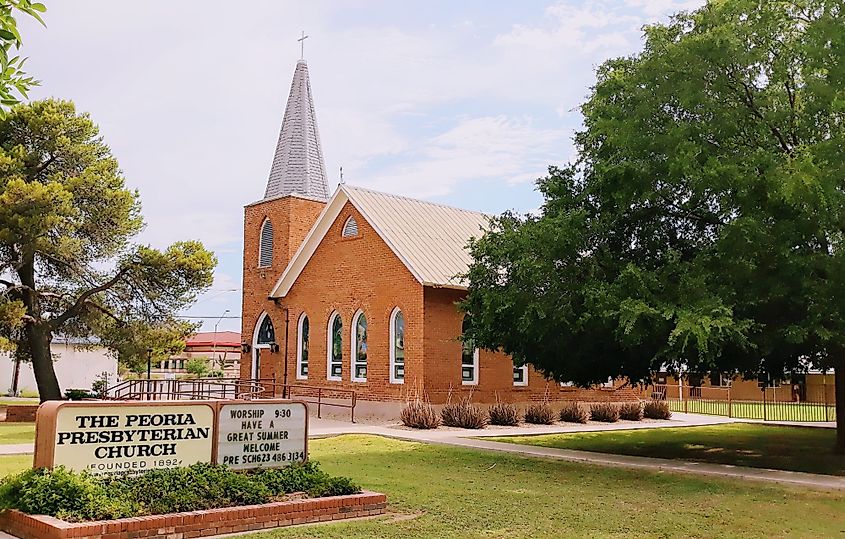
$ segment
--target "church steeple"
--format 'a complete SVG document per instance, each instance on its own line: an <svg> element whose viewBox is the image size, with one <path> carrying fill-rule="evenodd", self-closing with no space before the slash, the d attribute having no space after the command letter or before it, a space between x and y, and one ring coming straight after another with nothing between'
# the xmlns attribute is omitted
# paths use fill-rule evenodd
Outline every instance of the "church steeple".
<svg viewBox="0 0 845 539"><path fill-rule="evenodd" d="M324 201L328 199L329 192L307 66L304 60L300 59L296 66L265 194L265 199L295 194Z"/></svg>

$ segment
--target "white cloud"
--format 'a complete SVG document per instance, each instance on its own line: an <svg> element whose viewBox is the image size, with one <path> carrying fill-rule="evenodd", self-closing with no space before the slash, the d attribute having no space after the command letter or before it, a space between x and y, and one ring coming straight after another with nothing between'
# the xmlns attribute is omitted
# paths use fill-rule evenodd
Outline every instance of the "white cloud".
<svg viewBox="0 0 845 539"><path fill-rule="evenodd" d="M501 115L461 119L452 129L424 141L418 149L401 159L401 164L388 169L363 184L379 189L420 197L432 197L446 194L460 184L481 179L504 181L512 184L531 181L544 174L546 167L551 163L557 162L568 153L570 131L566 129L544 129L534 126L530 118L516 118Z"/></svg>

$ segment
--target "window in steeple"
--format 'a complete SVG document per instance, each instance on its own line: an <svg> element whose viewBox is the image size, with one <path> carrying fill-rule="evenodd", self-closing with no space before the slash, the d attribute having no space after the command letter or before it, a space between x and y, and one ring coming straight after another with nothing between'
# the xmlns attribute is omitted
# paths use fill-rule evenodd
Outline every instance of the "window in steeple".
<svg viewBox="0 0 845 539"><path fill-rule="evenodd" d="M263 268L272 266L273 252L273 226L269 219L265 219L262 225L260 233L259 250L259 258L258 267Z"/></svg>

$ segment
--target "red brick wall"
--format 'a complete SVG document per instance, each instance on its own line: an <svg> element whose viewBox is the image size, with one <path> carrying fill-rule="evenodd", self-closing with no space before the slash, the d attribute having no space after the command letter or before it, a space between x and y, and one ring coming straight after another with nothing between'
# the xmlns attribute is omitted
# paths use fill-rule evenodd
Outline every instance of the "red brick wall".
<svg viewBox="0 0 845 539"><path fill-rule="evenodd" d="M268 311L273 318L281 351L273 356L277 381L283 377L284 337L284 309L289 308L288 382L294 384L349 389L365 394L368 400L401 400L406 391L417 383L421 386L424 378L422 343L422 288L420 284L351 204L347 203L286 297L281 299L278 306L266 301ZM389 384L389 322L392 311L398 306L405 316L405 384ZM363 311L368 323L368 374L366 382L351 382L351 342L352 318L359 309ZM327 381L327 346L329 318L334 311L340 312L343 325L343 372L341 381ZM303 312L308 315L310 327L309 350L309 374L307 380L296 380L297 333L299 318ZM342 238L341 230L349 215L358 222L359 235L354 238Z"/></svg>
<svg viewBox="0 0 845 539"><path fill-rule="evenodd" d="M289 309L287 360L288 383L339 389L354 389L361 399L377 401L402 400L421 391L434 403L446 402L451 388L453 393L472 393L476 402L495 402L496 398L511 402L525 402L533 400L625 400L634 397L634 392L562 388L529 368L529 386L513 386L512 362L505 354L480 351L479 385L464 387L461 383L461 315L455 304L466 294L463 290L423 287L352 205L346 204L287 295L276 302L266 298L323 205L318 203L288 197L246 207L245 230L243 339L250 343L258 316L265 310L273 320L279 352L261 351L261 377L283 381L285 360L285 308ZM405 384L389 383L389 319L395 307L401 308L405 319ZM360 308L368 320L368 376L366 382L351 382L351 342L352 318ZM341 381L327 381L327 338L329 317L335 311L339 312L343 323L343 372ZM273 266L265 271L257 269L258 238L265 214L271 217L276 237ZM298 320L302 313L308 314L310 326L308 380L296 380L296 369ZM342 238L342 226L351 215L357 220L359 233L356 238ZM250 378L252 353L242 355L241 377ZM284 219L292 219L289 227Z"/></svg>
<svg viewBox="0 0 845 539"><path fill-rule="evenodd" d="M364 491L353 495L275 502L267 504L202 510L188 512L145 516L102 521L72 523L48 516L26 514L16 510L7 510L0 513L0 529L23 539L65 539L71 537L82 539L187 539L236 533L310 523L367 517L384 514L386 507L386 498L384 494Z"/></svg>
<svg viewBox="0 0 845 539"><path fill-rule="evenodd" d="M264 310L272 310L274 305L267 297L295 251L299 246L324 207L326 203L290 196L247 205L244 212L244 257L243 261L242 338L245 342L252 343L253 332L258 318ZM266 217L273 223L274 234L273 261L270 268L258 268L258 245L261 228ZM275 372L271 353L262 349L262 377L271 377ZM242 378L250 378L251 352L242 355L240 366ZM283 335L278 332L284 329L283 318L273 312L272 317L276 331L277 342L282 343Z"/></svg>

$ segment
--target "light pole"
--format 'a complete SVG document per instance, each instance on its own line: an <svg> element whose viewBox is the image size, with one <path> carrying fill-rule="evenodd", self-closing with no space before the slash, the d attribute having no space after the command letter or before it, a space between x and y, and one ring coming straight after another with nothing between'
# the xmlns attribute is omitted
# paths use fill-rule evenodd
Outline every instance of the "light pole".
<svg viewBox="0 0 845 539"><path fill-rule="evenodd" d="M216 349L218 328L219 324L222 320L230 311L229 309L226 309L217 321L214 326L213 346L212 353L212 361L217 361L216 354ZM221 370L224 369L224 365L221 364Z"/></svg>

